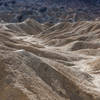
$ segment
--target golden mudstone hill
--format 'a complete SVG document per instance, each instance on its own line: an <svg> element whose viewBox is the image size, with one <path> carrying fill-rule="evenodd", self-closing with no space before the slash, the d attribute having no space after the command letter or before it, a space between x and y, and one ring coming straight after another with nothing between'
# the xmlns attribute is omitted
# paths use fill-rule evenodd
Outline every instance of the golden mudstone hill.
<svg viewBox="0 0 100 100"><path fill-rule="evenodd" d="M0 24L0 100L100 100L100 21L90 22L89 21L85 22L84 21L72 23L64 22L53 25L49 24L50 23L42 24L41 24L32 19L27 19L27 20L21 23L8 23Z"/></svg>

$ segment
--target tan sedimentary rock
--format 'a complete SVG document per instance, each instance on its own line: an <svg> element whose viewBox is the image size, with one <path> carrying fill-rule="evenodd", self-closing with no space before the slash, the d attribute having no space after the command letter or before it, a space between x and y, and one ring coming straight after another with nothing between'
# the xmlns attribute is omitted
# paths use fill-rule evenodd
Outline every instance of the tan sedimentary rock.
<svg viewBox="0 0 100 100"><path fill-rule="evenodd" d="M13 23L1 24L0 27L0 100L100 100L100 73L99 68L100 62L100 41L99 43L100 35L100 22L89 22L63 23L59 23L55 25L51 26L42 25L39 23L31 19L29 19L21 23Z"/></svg>

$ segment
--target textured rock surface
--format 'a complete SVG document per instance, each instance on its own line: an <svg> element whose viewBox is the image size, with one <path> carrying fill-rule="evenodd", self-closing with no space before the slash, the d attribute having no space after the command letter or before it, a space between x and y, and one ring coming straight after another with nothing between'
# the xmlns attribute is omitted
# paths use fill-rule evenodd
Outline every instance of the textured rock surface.
<svg viewBox="0 0 100 100"><path fill-rule="evenodd" d="M0 0L0 21L3 22L21 22L26 19L30 17L31 18L33 18L40 22L47 22L49 21L54 23L64 21L68 21L73 22L83 20L81 21L90 20L95 20L99 19L100 21L100 0Z"/></svg>
<svg viewBox="0 0 100 100"><path fill-rule="evenodd" d="M24 22L20 23L18 23L0 24L0 100L100 100L100 61L100 52L99 54L100 48L100 41L99 43L100 35L100 31L99 26L100 28L100 22L88 22L66 23L59 23L52 26L53 25L45 24L41 24L31 19L29 19Z"/></svg>

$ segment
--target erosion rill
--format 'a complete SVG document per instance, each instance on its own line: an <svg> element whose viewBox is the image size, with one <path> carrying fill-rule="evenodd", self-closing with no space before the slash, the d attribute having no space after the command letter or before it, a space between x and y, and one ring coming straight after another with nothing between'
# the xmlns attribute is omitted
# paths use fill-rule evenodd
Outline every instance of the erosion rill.
<svg viewBox="0 0 100 100"><path fill-rule="evenodd" d="M21 23L12 23L0 24L0 100L100 100L100 40L100 22L95 21L85 22L84 21L80 22L71 23L65 22L53 25L41 24L32 19L27 19L27 20Z"/></svg>

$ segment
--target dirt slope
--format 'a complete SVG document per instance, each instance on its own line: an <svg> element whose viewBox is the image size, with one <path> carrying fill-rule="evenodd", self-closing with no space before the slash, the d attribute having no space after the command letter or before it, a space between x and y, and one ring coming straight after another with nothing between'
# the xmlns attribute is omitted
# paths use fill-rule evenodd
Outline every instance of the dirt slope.
<svg viewBox="0 0 100 100"><path fill-rule="evenodd" d="M47 26L39 23L31 19L29 19L21 23L16 23L14 24L10 23L4 24L0 24L0 100L100 100L100 61L100 52L99 54L100 48L100 41L99 43L100 35L100 22L90 22L64 23L59 23L52 26L53 25Z"/></svg>

